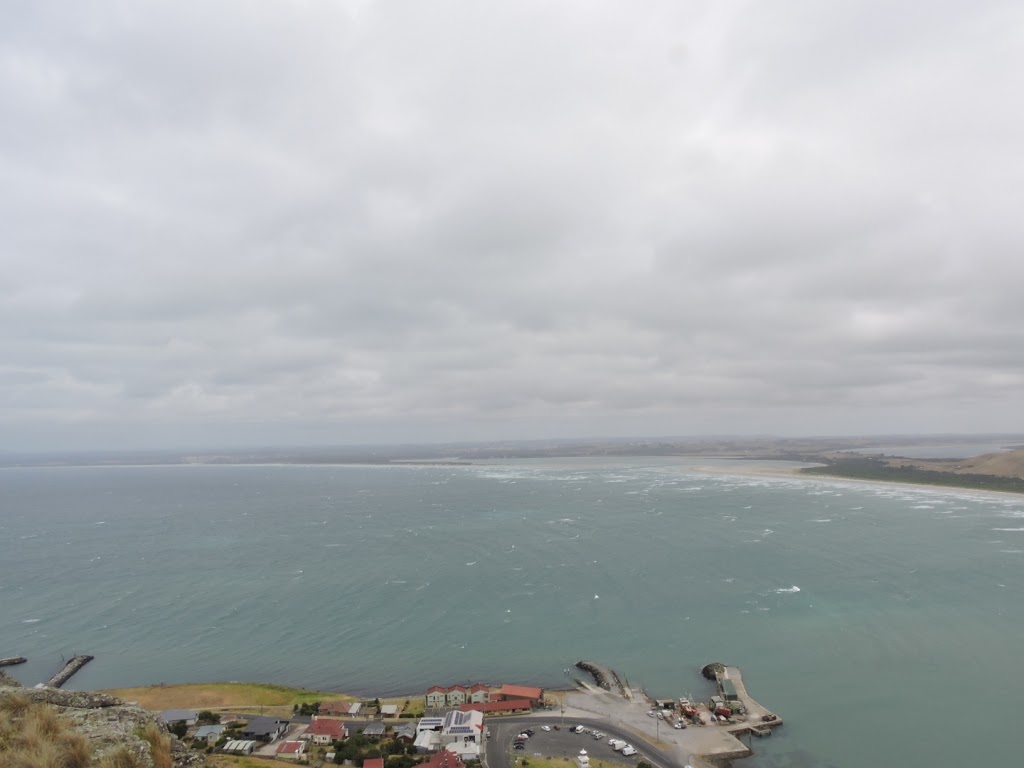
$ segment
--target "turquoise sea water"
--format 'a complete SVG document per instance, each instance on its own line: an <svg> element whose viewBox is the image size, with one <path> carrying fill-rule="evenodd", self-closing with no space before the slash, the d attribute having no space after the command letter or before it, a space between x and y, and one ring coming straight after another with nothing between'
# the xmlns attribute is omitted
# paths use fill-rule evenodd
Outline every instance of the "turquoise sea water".
<svg viewBox="0 0 1024 768"><path fill-rule="evenodd" d="M740 665L753 695L787 719L777 736L756 744L750 768L887 765L895 766L1020 765L1013 727L1024 706L1024 499L949 491L703 471L700 461L634 458L516 461L474 467L220 466L0 469L0 655L29 655L31 664L9 670L30 684L50 676L65 656L86 652L98 657L68 687L88 688L201 680L256 680L372 694L420 692L430 684L472 680L564 686L564 669L582 657L601 659L660 697L707 691L696 670L713 659Z"/></svg>

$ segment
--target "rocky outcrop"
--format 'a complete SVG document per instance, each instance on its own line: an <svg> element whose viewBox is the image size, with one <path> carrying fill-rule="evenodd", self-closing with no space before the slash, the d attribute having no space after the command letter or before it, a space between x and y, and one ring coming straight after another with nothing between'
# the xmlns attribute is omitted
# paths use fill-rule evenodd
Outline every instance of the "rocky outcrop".
<svg viewBox="0 0 1024 768"><path fill-rule="evenodd" d="M714 662L705 666L701 671L702 676L707 679L713 681L717 681L718 677L724 675L725 671L725 665L718 662Z"/></svg>
<svg viewBox="0 0 1024 768"><path fill-rule="evenodd" d="M21 688L21 683L2 670L0 670L0 687Z"/></svg>
<svg viewBox="0 0 1024 768"><path fill-rule="evenodd" d="M85 736L93 747L94 760L98 760L124 747L136 757L140 765L151 767L153 763L151 744L142 735L148 729L157 728L161 735L169 737L174 768L195 768L205 764L205 755L190 749L169 733L158 716L137 706L127 704L113 696L88 691L67 691L50 688L28 688L0 687L0 699L17 696L30 701L49 705L78 732Z"/></svg>

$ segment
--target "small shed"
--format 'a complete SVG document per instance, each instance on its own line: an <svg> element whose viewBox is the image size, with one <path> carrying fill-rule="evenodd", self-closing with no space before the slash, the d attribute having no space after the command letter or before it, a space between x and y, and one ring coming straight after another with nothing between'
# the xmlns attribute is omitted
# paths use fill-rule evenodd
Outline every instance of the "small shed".
<svg viewBox="0 0 1024 768"><path fill-rule="evenodd" d="M723 697L727 701L738 701L739 697L734 683L731 679L727 678L720 679L720 685Z"/></svg>

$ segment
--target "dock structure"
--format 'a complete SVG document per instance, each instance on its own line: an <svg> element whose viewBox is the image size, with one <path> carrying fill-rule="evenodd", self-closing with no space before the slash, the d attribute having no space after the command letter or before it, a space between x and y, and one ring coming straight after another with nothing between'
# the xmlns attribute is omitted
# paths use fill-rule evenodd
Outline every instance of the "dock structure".
<svg viewBox="0 0 1024 768"><path fill-rule="evenodd" d="M758 737L771 736L771 728L783 725L783 719L760 704L750 696L745 686L739 668L734 666L726 666L724 674L719 676L718 684L721 691L727 694L731 693L736 696L743 705L747 715L747 721L738 727L730 727L728 731L738 736L747 733L752 733Z"/></svg>
<svg viewBox="0 0 1024 768"><path fill-rule="evenodd" d="M27 662L27 658L22 656L12 657L0 658L0 667L16 665L21 664Z"/></svg>
<svg viewBox="0 0 1024 768"><path fill-rule="evenodd" d="M578 669L591 674L597 684L606 690L611 690L612 684L618 685L618 678L610 668L596 662L587 662L587 659L582 662L575 663Z"/></svg>
<svg viewBox="0 0 1024 768"><path fill-rule="evenodd" d="M46 687L59 688L64 684L75 674L90 661L95 658L90 655L78 655L69 660L62 670L45 683Z"/></svg>

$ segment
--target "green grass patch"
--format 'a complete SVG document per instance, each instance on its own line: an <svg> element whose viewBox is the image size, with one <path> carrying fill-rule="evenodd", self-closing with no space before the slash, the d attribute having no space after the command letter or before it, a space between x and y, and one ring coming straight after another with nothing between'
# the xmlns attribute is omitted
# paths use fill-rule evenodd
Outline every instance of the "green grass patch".
<svg viewBox="0 0 1024 768"><path fill-rule="evenodd" d="M355 699L340 693L321 692L270 684L229 682L171 685L159 685L131 688L112 689L105 692L127 701L134 701L144 708L154 711L180 708L202 710L229 710L258 711L262 708L273 708L277 711L287 709L290 713L292 706L331 699Z"/></svg>

